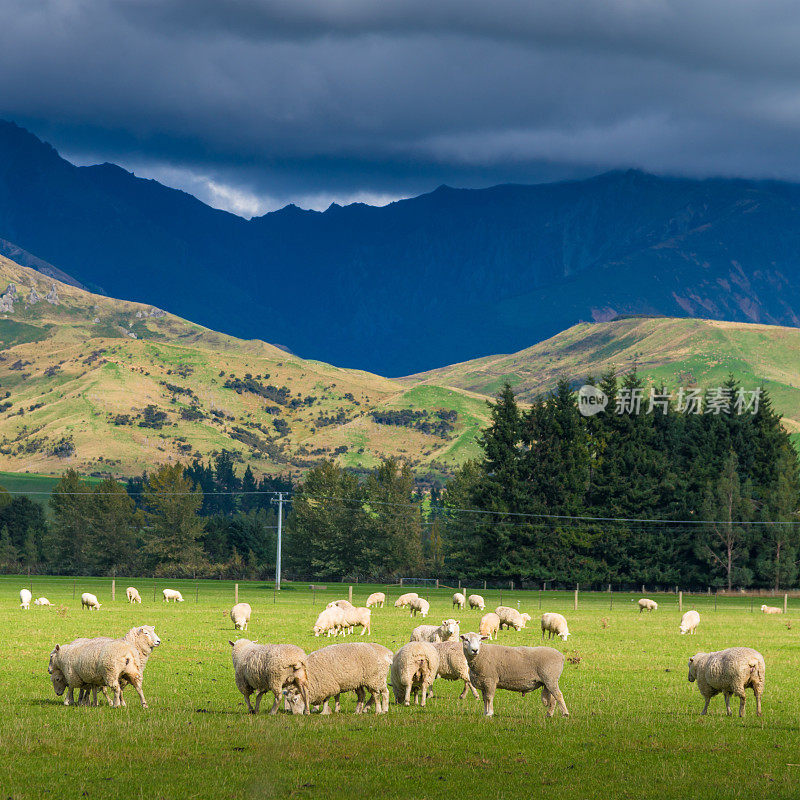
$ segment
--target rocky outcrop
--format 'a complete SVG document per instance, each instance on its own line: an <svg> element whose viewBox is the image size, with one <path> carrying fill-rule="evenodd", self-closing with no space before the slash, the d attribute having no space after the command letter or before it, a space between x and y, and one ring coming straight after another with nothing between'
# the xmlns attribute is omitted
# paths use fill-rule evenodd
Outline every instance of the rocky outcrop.
<svg viewBox="0 0 800 800"><path fill-rule="evenodd" d="M27 301L26 301L28 305L34 305L38 303L41 299L40 295L36 292L35 288L32 287Z"/></svg>
<svg viewBox="0 0 800 800"><path fill-rule="evenodd" d="M4 293L0 297L0 313L13 313L14 307L13 308L14 303L18 298L18 293L14 283L10 283Z"/></svg>
<svg viewBox="0 0 800 800"><path fill-rule="evenodd" d="M59 298L55 284L52 284L50 292L46 295L44 299L51 304L56 305L59 303Z"/></svg>

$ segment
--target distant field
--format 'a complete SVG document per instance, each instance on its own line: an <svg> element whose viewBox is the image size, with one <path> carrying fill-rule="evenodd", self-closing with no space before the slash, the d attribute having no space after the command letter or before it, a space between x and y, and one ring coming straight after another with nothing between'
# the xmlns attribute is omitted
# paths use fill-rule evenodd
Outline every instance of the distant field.
<svg viewBox="0 0 800 800"><path fill-rule="evenodd" d="M249 715L233 682L228 639L236 638L227 613L234 599L231 581L155 581L156 595L167 586L181 589L187 602L177 605L153 602L153 578L117 578L117 601L110 602L110 579L32 577L33 595L47 594L56 607L19 610L18 592L28 577L0 577L0 616L5 644L0 647L0 785L4 796L20 800L48 797L261 798L519 798L523 797L606 798L797 797L799 739L795 680L800 666L800 600L790 600L790 615L766 618L751 610L751 598L720 599L715 612L713 596L684 597L684 608L697 607L702 617L697 636L679 636L676 596L652 595L661 605L653 615L638 615L633 595L609 594L581 594L578 612L572 610L572 593L503 592L502 601L534 615L533 629L501 633L500 644L539 644L538 608L566 613L573 634L568 643L551 642L569 657L560 683L572 717L545 721L539 693L524 697L499 690L493 720L483 719L479 700L457 700L461 685L438 680L427 710L391 705L388 716L353 715L354 698L348 696L338 717L302 717ZM64 707L53 694L46 668L52 645L83 635L121 635L135 624L153 623L163 642L148 663L144 688L151 708L144 711L129 688L126 709ZM722 697L713 700L708 718L698 716L703 704L696 687L686 682L686 661L692 653L734 645L752 645L763 652L768 666L763 719L756 718L751 694L745 720L724 717ZM239 584L239 598L254 606L248 637L264 642L291 641L311 650L331 642L310 634L315 615L327 601L346 596L346 586L331 584L313 600L307 586L290 584L277 596L268 583ZM390 605L400 589L390 586L388 607L373 612L373 640L397 650L417 622ZM452 612L449 589L430 592L432 622L456 615L465 631L477 628L479 611ZM99 612L80 611L78 596L87 589L96 593L103 605ZM144 604L133 608L123 601L126 585L138 586ZM354 600L362 603L374 586L355 586ZM501 600L499 591L483 592L491 609Z"/></svg>

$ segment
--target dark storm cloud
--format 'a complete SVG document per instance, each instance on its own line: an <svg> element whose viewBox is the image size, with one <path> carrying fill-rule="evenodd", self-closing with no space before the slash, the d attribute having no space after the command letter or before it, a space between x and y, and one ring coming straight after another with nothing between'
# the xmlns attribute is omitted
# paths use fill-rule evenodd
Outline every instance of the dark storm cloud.
<svg viewBox="0 0 800 800"><path fill-rule="evenodd" d="M0 115L25 124L82 163L108 159L183 187L216 204L249 213L293 200L320 207L332 199L380 201L429 189L440 182L467 185L550 179L623 166L690 174L734 174L800 178L800 155L795 145L800 128L800 11L794 2L607 0L546 2L450 0L315 1L199 0L58 0L33 4L26 0L6 0L0 6Z"/></svg>

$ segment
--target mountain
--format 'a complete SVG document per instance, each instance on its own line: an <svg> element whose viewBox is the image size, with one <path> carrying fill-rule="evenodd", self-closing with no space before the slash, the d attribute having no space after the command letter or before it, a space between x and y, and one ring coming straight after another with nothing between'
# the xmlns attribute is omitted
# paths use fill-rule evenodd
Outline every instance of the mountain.
<svg viewBox="0 0 800 800"><path fill-rule="evenodd" d="M476 191L442 187L428 194L379 208L356 204L315 213L291 206L249 221L208 207L189 195L137 177L111 164L76 168L51 147L12 123L0 123L0 237L57 267L87 287L130 300L153 303L209 327L239 336L279 342L302 356L390 375L403 375L480 355L515 351L580 322L605 321L622 314L658 314L794 326L800 324L800 185L767 181L666 179L635 171L609 173L587 180L528 186L506 185Z"/></svg>
<svg viewBox="0 0 800 800"><path fill-rule="evenodd" d="M478 451L476 436L489 420L485 399L460 390L436 386L407 387L377 375L306 360L259 340L246 341L212 331L151 306L103 297L51 279L0 255L0 470L58 473L71 466L86 474L132 475L159 464L207 457L226 448L261 473L297 473L327 457L351 467L373 467L386 455L408 461L418 474L445 472Z"/></svg>

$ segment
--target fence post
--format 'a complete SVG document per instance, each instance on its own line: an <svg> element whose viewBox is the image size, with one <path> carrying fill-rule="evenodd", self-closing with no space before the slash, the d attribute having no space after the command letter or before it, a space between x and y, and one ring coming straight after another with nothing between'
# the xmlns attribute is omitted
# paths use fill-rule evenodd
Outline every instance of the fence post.
<svg viewBox="0 0 800 800"><path fill-rule="evenodd" d="M510 582L510 590L513 591L514 589L514 582L512 579Z"/></svg>
<svg viewBox="0 0 800 800"><path fill-rule="evenodd" d="M502 597L502 588L500 591L500 599L499 603L502 607L503 602Z"/></svg>
<svg viewBox="0 0 800 800"><path fill-rule="evenodd" d="M399 584L401 588L403 585L403 579L402 576L399 580Z"/></svg>
<svg viewBox="0 0 800 800"><path fill-rule="evenodd" d="M112 585L111 590L112 602L115 601L115 579L112 578Z"/></svg>
<svg viewBox="0 0 800 800"><path fill-rule="evenodd" d="M234 605L238 604L238 583L235 583L234 592Z"/></svg>
<svg viewBox="0 0 800 800"><path fill-rule="evenodd" d="M788 593L784 593L784 614L788 613L787 612L788 606Z"/></svg>
<svg viewBox="0 0 800 800"><path fill-rule="evenodd" d="M645 586L646 585L642 585L641 590L641 591L643 595L646 593Z"/></svg>
<svg viewBox="0 0 800 800"><path fill-rule="evenodd" d="M154 603L156 600L156 580L155 575L154 573L153 582L153 597Z"/></svg>
<svg viewBox="0 0 800 800"><path fill-rule="evenodd" d="M574 610L577 610L578 606L578 594L579 590L577 586L576 587L574 595Z"/></svg>
<svg viewBox="0 0 800 800"><path fill-rule="evenodd" d="M682 591L678 591L678 596L679 612L682 612Z"/></svg>
<svg viewBox="0 0 800 800"><path fill-rule="evenodd" d="M542 590L539 590L539 610L541 610L542 606Z"/></svg>
<svg viewBox="0 0 800 800"><path fill-rule="evenodd" d="M439 586L439 580L437 577L436 582L436 587L438 590Z"/></svg>
<svg viewBox="0 0 800 800"><path fill-rule="evenodd" d="M714 609L716 612L717 608L717 600L718 590L715 590L714 597Z"/></svg>
<svg viewBox="0 0 800 800"><path fill-rule="evenodd" d="M75 599L76 593L76 580L74 580L73 585L73 600Z"/></svg>
<svg viewBox="0 0 800 800"><path fill-rule="evenodd" d="M461 588L461 579L459 579L458 584L458 588L460 592Z"/></svg>
<svg viewBox="0 0 800 800"><path fill-rule="evenodd" d="M751 594L750 601L751 599L750 606L750 612L753 613L754 604L753 597Z"/></svg>
<svg viewBox="0 0 800 800"><path fill-rule="evenodd" d="M352 604L353 592L353 587L351 584L349 587L348 595L348 599L351 604Z"/></svg>
<svg viewBox="0 0 800 800"><path fill-rule="evenodd" d="M610 583L608 587L608 588L610 599L610 610L613 610L613 596L612 587Z"/></svg>
<svg viewBox="0 0 800 800"><path fill-rule="evenodd" d="M199 584L196 579L195 581L196 587L196 601L195 599L196 605L199 601Z"/></svg>
<svg viewBox="0 0 800 800"><path fill-rule="evenodd" d="M483 587L484 591L486 591L487 585L487 583L485 579L483 583L484 584Z"/></svg>

